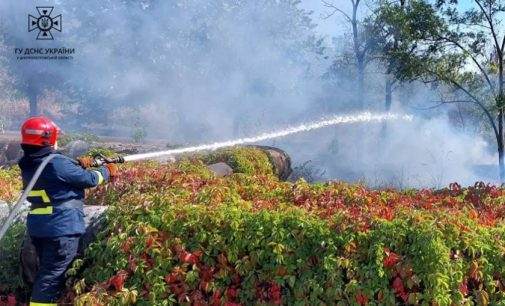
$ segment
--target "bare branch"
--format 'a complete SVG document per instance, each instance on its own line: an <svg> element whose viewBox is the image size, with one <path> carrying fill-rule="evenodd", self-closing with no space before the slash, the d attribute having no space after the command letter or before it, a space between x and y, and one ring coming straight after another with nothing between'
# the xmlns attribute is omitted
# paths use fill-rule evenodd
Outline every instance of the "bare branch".
<svg viewBox="0 0 505 306"><path fill-rule="evenodd" d="M324 6L333 10L332 12L327 14L327 15L321 18L326 19L327 19L334 15L337 12L343 15L348 22L352 22L352 20L350 16L344 11L334 5L334 4L324 0L322 0L322 2Z"/></svg>
<svg viewBox="0 0 505 306"><path fill-rule="evenodd" d="M433 102L437 102L437 104L432 106L424 107L411 107L417 110L429 110L437 108L446 104L465 103L473 103L473 101L469 100L455 100L447 101L442 100L438 101L431 101Z"/></svg>
<svg viewBox="0 0 505 306"><path fill-rule="evenodd" d="M458 88L464 92L473 100L475 104L481 108L484 112L489 121L489 122L492 127L495 134L496 139L500 139L499 133L494 120L490 112L480 100L479 100L466 89L457 82L455 80L451 80L451 84L452 83Z"/></svg>
<svg viewBox="0 0 505 306"><path fill-rule="evenodd" d="M434 71L430 71L428 68L428 72L432 73L432 74L437 76L440 79L450 83L455 87L464 92L471 100L475 104L484 112L490 124L493 129L495 136L497 140L500 139L500 135L496 126L496 124L493 117L482 101L481 101L474 95L457 81L451 78L444 77L444 76Z"/></svg>
<svg viewBox="0 0 505 306"><path fill-rule="evenodd" d="M365 64L368 65L368 64L377 60L380 60L384 57L378 56L367 56L365 60Z"/></svg>
<svg viewBox="0 0 505 306"><path fill-rule="evenodd" d="M489 14L487 13L482 5L479 0L474 0L477 4L488 22L491 32L493 39L495 43L495 48L497 51L501 59L502 57L502 53L495 29L494 28L494 22L493 24L491 13Z"/></svg>
<svg viewBox="0 0 505 306"><path fill-rule="evenodd" d="M462 45L458 42L448 37L439 37L442 39L446 41L451 43L460 49L471 58L471 59L485 77L486 81L490 87L490 89L494 91L495 87L488 74L484 69L480 63L478 61L475 56Z"/></svg>
<svg viewBox="0 0 505 306"><path fill-rule="evenodd" d="M461 22L465 25L469 27L474 27L483 28L488 30L492 30L490 29L492 28L484 24L475 23L471 22Z"/></svg>
<svg viewBox="0 0 505 306"><path fill-rule="evenodd" d="M505 45L505 35L504 35L502 40L501 49L502 54L503 54Z"/></svg>

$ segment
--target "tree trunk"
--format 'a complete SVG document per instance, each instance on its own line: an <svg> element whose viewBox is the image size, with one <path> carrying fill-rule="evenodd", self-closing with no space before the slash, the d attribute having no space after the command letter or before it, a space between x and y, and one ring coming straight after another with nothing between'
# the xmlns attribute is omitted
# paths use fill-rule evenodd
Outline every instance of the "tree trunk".
<svg viewBox="0 0 505 306"><path fill-rule="evenodd" d="M365 107L365 85L364 85L366 61L366 52L364 48L362 51L359 34L358 23L358 10L361 0L352 0L353 7L352 8L352 16L351 21L353 40L353 46L356 68L356 92L354 104L357 110L362 111ZM356 167L360 177L364 177L365 162L366 154L365 150L358 149L356 156L355 169ZM361 137L355 141L357 141L357 148L362 148L366 147L365 141L365 137ZM365 129L362 125L358 125L357 130L360 135L366 135Z"/></svg>
<svg viewBox="0 0 505 306"><path fill-rule="evenodd" d="M500 109L498 117L498 132L499 130L498 136L499 136L497 140L498 149L499 165L499 172L500 182L503 183L505 178L505 174L504 153L503 132L503 111L504 110Z"/></svg>
<svg viewBox="0 0 505 306"><path fill-rule="evenodd" d="M353 46L354 54L356 62L357 78L356 91L357 89L356 100L355 104L360 111L364 108L364 87L365 61L365 53L360 48L360 42L358 24L358 18L357 16L359 4L361 0L353 1L353 7L351 23L352 28L353 42Z"/></svg>
<svg viewBox="0 0 505 306"><path fill-rule="evenodd" d="M386 112L390 112L392 103L393 85L393 81L390 75L386 75L385 94L385 110ZM381 134L380 136L383 140L387 135L387 121L384 121L382 125Z"/></svg>
<svg viewBox="0 0 505 306"><path fill-rule="evenodd" d="M359 110L363 110L365 107L365 87L364 89L365 67L364 60L360 58L358 58L357 69L357 102L356 104Z"/></svg>
<svg viewBox="0 0 505 306"><path fill-rule="evenodd" d="M392 81L390 76L389 75L386 77L385 96L385 111L388 112L391 110L392 101L393 85L393 81Z"/></svg>
<svg viewBox="0 0 505 306"><path fill-rule="evenodd" d="M503 119L504 99L504 78L503 55L498 45L496 46L499 57L499 63L498 93L498 97L496 102L499 112L497 120L498 120L498 138L497 142L498 146L499 164L499 174L500 182L503 183L505 179L504 151L503 125Z"/></svg>
<svg viewBox="0 0 505 306"><path fill-rule="evenodd" d="M30 116L36 116L40 113L38 112L37 99L37 94L35 90L31 90L28 96L29 100L30 114Z"/></svg>

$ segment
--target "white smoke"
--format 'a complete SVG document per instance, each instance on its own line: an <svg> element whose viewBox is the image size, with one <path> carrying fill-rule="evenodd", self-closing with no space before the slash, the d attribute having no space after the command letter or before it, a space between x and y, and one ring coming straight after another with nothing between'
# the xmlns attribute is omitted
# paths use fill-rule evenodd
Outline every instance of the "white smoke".
<svg viewBox="0 0 505 306"><path fill-rule="evenodd" d="M67 92L69 98L61 104L77 103L81 105L77 116L70 115L60 124L68 130L83 130L98 134L129 136L136 128L145 129L149 138L165 139L170 144L222 143L224 139L245 138L316 119L328 114L356 112L353 74L338 74L329 79L326 75L335 59L340 59L339 49L320 43L313 24L319 22L319 17L300 11L296 1L286 0L245 1L241 0L178 0L170 1L148 0L139 1L93 0L40 1L36 3L13 0L1 0L0 5L0 29L6 38L9 59L15 69L32 74L38 69L46 68L53 74L43 74L32 80L42 86L48 83L67 86L55 89ZM387 134L382 133L382 124L339 125L273 140L256 139L286 150L298 164L310 160L327 174L321 179L363 180L372 185L423 186L440 186L456 180L468 184L478 180L494 180L494 170L475 172L475 165L497 163L483 138L454 130L442 114L421 115L418 111L413 122L387 123ZM55 14L62 14L64 31L55 33L55 41L36 41L33 34L26 31L27 14L36 14L36 6L55 6ZM73 61L63 63L48 61L18 63L12 60L14 47L64 47L77 49ZM367 104L372 112L383 112L383 75L379 72L367 71ZM435 94L422 85L416 86L404 99L407 103L394 102L398 113L412 113L408 105L428 100Z"/></svg>

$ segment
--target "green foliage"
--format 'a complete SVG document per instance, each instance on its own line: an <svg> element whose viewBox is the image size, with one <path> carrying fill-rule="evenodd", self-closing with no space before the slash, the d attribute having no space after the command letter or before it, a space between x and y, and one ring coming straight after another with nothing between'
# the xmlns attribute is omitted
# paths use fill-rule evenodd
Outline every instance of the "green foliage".
<svg viewBox="0 0 505 306"><path fill-rule="evenodd" d="M501 117L499 112L502 108L504 91L500 75L503 75L504 55L503 33L498 31L505 13L505 6L498 0L474 1L468 5L459 5L460 1L444 0L431 1L415 0L413 1L381 1L372 19L378 36L382 37L381 44L388 70L397 80L404 81L420 80L436 84L443 84L452 91L442 94L442 103L462 103L465 112L472 114L477 113L487 121L486 129L492 130L498 145L502 146L499 137L501 127L498 123Z"/></svg>
<svg viewBox="0 0 505 306"><path fill-rule="evenodd" d="M334 182L313 184L302 181L294 183L282 182L270 173L237 173L227 177L215 177L200 158L192 158L174 164L132 163L123 166L119 178L111 184L97 188L91 192L88 201L109 206L104 227L81 261L77 261L69 273L77 279L66 296L66 301L79 305L105 304L110 305L138 304L143 305L196 304L220 305L224 303L285 305L386 305L401 304L424 305L502 305L505 300L505 189L479 183L465 189L455 184L440 190L371 190L359 185ZM2 253L11 254L9 262L0 261L7 292L21 285L13 276L22 228L16 226L9 235ZM254 154L246 155L244 150L257 150L240 147L241 157L248 156L257 161ZM225 155L221 152L207 159L217 161L217 156L230 156L232 150Z"/></svg>
<svg viewBox="0 0 505 306"><path fill-rule="evenodd" d="M20 248L25 231L25 225L20 222L15 222L10 228L0 242L0 294L8 292L25 292L25 288L19 272L19 262ZM18 199L22 187L19 168L16 166L8 169L0 169L0 200L12 204ZM0 219L0 223L5 220Z"/></svg>
<svg viewBox="0 0 505 306"><path fill-rule="evenodd" d="M147 132L145 128L143 127L135 127L132 133L132 138L135 143L141 143L147 136Z"/></svg>
<svg viewBox="0 0 505 306"><path fill-rule="evenodd" d="M107 157L112 157L117 156L117 153L111 149L110 148L100 147L95 147L93 148L92 148L84 155L93 157L97 155L103 155Z"/></svg>
<svg viewBox="0 0 505 306"><path fill-rule="evenodd" d="M434 41L446 30L447 26L442 19L437 14L435 9L427 2L420 0L397 2L384 1L377 8L373 18L368 22L372 24L371 29L378 38L378 47L384 56L383 58L389 73L395 76L395 78L401 81L409 81L417 79L426 79L432 76L429 72L431 69L429 59L436 53L437 49L436 45L419 44L420 41Z"/></svg>
<svg viewBox="0 0 505 306"><path fill-rule="evenodd" d="M21 187L20 172L18 165L13 167L4 169L5 168L0 168L0 200L9 203L16 201L20 194Z"/></svg>
<svg viewBox="0 0 505 306"><path fill-rule="evenodd" d="M178 169L179 169L185 173L191 173L192 175L196 175L201 178L204 179L209 179L213 177L213 172L209 170L201 160L182 159L178 163ZM156 165L153 166L156 167Z"/></svg>
<svg viewBox="0 0 505 306"><path fill-rule="evenodd" d="M209 154L201 156L205 163L210 164L212 163L223 162L227 163L231 167L232 167L235 173L241 173L253 175L254 174L260 174L269 175L273 174L272 166L265 152L259 149L250 147L236 147L234 148L229 148L216 151Z"/></svg>
<svg viewBox="0 0 505 306"><path fill-rule="evenodd" d="M16 222L9 229L4 237L0 242L0 294L3 293L26 290L23 283L20 273L20 264L19 260L21 244L25 233L25 227L24 223Z"/></svg>
<svg viewBox="0 0 505 306"><path fill-rule="evenodd" d="M75 288L76 304L161 304L184 303L219 305L223 303L307 305L322 304L352 305L431 304L498 304L505 302L505 241L504 209L505 190L480 184L467 188L454 184L443 190L408 190L404 192L389 190L369 190L361 186L342 183L318 184L280 182L272 175L252 175L240 173L224 178L216 178L209 174L200 160L188 160L176 165L139 164L125 169L113 188L101 188L94 193L94 200L112 206L107 215L106 228L86 253L86 268Z"/></svg>
<svg viewBox="0 0 505 306"><path fill-rule="evenodd" d="M58 141L59 145L63 147L70 143L74 141L81 140L89 143L93 142L97 142L99 141L99 137L95 134L89 133L83 132L85 133L66 133L61 136Z"/></svg>

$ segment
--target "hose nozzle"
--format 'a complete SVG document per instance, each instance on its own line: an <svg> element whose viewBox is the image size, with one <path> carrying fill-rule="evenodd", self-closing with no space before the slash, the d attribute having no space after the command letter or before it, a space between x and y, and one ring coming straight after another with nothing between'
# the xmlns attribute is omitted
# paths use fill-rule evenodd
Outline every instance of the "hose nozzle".
<svg viewBox="0 0 505 306"><path fill-rule="evenodd" d="M99 167L105 164L118 163L123 163L125 162L124 157L119 155L114 157L107 157L102 154L98 154L94 156L94 160L92 166L93 167Z"/></svg>

